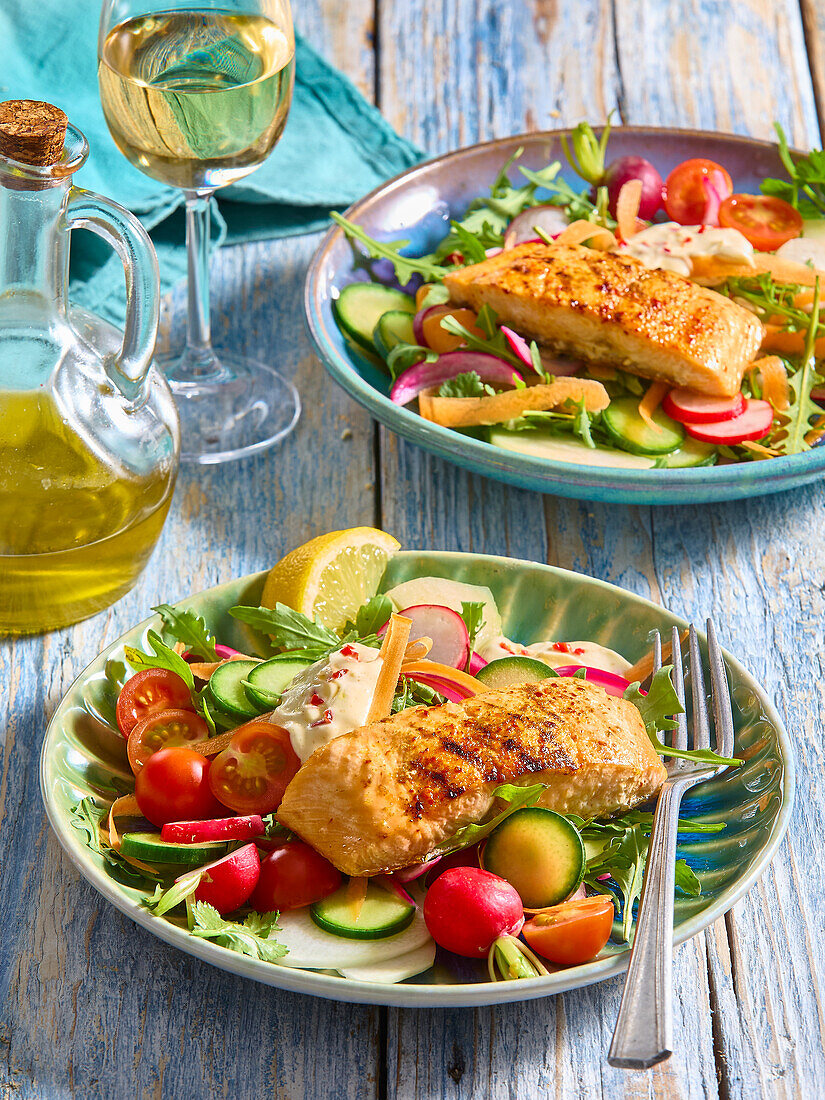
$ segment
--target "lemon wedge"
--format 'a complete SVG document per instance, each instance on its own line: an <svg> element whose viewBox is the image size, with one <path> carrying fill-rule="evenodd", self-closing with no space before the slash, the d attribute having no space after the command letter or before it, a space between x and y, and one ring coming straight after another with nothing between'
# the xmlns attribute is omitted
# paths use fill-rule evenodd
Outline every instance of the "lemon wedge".
<svg viewBox="0 0 825 1100"><path fill-rule="evenodd" d="M334 630L340 630L349 618L354 620L357 610L375 593L389 559L400 547L399 542L389 534L371 527L359 527L318 536L292 551L274 566L267 576L261 599L262 606L273 608L278 603L283 603Z"/></svg>

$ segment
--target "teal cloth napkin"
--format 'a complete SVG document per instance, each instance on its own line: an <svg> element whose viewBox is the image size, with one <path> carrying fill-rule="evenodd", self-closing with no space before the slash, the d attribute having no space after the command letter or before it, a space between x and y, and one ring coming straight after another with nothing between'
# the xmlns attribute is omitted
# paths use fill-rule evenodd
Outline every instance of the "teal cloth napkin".
<svg viewBox="0 0 825 1100"><path fill-rule="evenodd" d="M414 145L397 135L376 109L369 105L350 81L329 65L299 35L296 44L296 79L294 97L284 134L271 157L256 171L237 184L222 190L213 206L213 245L280 237L317 231L326 223L330 209L345 207L386 179L415 164L423 154ZM2 48L0 99L20 98L43 99L62 107L89 140L91 155L75 181L81 186L107 195L135 212L152 235L158 254L163 292L169 289L186 273L182 193L139 173L119 152L109 134L99 101L96 52L100 3L94 0L2 0L0 7L0 41ZM73 234L71 299L121 324L125 313L121 263L103 243L84 231Z"/></svg>

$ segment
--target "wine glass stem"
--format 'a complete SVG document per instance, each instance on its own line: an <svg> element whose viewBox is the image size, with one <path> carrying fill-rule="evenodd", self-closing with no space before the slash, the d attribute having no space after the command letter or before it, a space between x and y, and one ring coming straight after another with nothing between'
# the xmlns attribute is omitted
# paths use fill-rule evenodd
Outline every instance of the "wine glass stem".
<svg viewBox="0 0 825 1100"><path fill-rule="evenodd" d="M211 342L209 287L210 204L212 192L185 191L187 252L188 256L188 303L186 348L176 372L176 382L181 383L196 383L219 374L221 369L219 361L213 350Z"/></svg>

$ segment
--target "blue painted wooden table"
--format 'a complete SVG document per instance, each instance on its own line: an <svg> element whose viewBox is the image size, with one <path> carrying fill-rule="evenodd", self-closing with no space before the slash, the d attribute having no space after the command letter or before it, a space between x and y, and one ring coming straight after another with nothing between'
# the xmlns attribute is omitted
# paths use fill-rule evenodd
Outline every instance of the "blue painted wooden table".
<svg viewBox="0 0 825 1100"><path fill-rule="evenodd" d="M274 350L305 396L305 410L297 431L278 451L225 469L183 470L160 547L136 589L111 610L68 631L0 647L4 744L0 775L0 1091L7 1097L150 1098L376 1098L713 1097L825 1098L825 1009L820 992L825 974L825 803L821 681L825 649L824 490L821 486L730 506L642 509L571 502L519 491L463 473L388 436L343 394L331 389L310 350L301 319L301 283L316 237L226 250L214 260L217 340L265 358ZM563 565L624 585L698 621L711 610L723 626L724 641L764 683L786 721L798 751L799 797L791 832L769 872L725 919L678 951L676 961L677 1054L654 1071L628 1074L609 1069L604 1059L621 993L621 979L541 1002L479 1010L409 1011L343 1005L286 994L227 975L163 945L110 908L72 869L48 830L37 786L37 759L45 726L60 696L89 659L155 604L267 566L289 548L320 532L362 523L384 526L406 545L507 554ZM513 132L604 118L614 108L625 122L709 127L768 137L777 118L797 145L820 143L817 109L825 102L825 12L814 0L496 0L310 0L295 11L300 28L374 100L396 127L433 152ZM179 295L166 314L181 313Z"/></svg>

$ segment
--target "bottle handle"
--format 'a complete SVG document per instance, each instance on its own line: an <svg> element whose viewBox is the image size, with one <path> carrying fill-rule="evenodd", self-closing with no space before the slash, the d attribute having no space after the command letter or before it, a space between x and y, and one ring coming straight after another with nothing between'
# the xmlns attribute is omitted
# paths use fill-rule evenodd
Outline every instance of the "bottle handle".
<svg viewBox="0 0 825 1100"><path fill-rule="evenodd" d="M141 396L154 353L159 319L159 275L157 257L151 240L139 220L122 206L96 193L72 186L66 213L66 223L69 229L83 228L91 231L107 242L121 259L125 271L127 307L123 343L119 355L106 357L105 366L110 379L128 400L133 401Z"/></svg>

